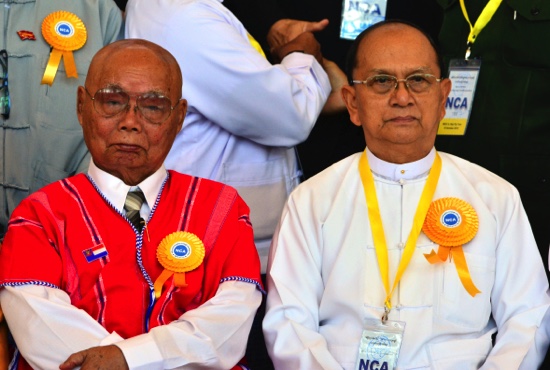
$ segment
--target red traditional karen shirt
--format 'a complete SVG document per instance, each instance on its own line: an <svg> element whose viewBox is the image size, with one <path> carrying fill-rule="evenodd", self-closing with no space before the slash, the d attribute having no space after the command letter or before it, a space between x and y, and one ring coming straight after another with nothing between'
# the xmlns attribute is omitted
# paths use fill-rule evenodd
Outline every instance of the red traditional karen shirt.
<svg viewBox="0 0 550 370"><path fill-rule="evenodd" d="M254 243L248 207L233 188L216 182L170 171L156 202L151 208L151 215L141 236L136 232L126 217L109 204L87 176L82 174L53 183L25 199L13 213L0 255L0 285L38 284L61 289L69 294L72 305L84 310L110 332L115 331L125 339L147 332L152 327L171 323L187 311L196 308L214 296L220 284L225 281L236 280L254 283L261 289L259 260ZM173 276L165 282L160 297L155 299L152 285L164 269L157 259L157 247L166 236L177 231L186 231L194 234L204 243L205 253L203 262L194 270L185 273L186 287L175 287Z"/></svg>

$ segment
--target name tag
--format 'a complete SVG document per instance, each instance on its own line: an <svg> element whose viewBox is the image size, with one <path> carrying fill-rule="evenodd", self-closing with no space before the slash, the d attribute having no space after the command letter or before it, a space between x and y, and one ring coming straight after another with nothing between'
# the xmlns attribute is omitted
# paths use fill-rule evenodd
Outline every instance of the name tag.
<svg viewBox="0 0 550 370"><path fill-rule="evenodd" d="M465 134L471 111L481 63L481 59L462 60L456 59L450 61L449 74L449 78L452 82L452 89L446 102L445 106L446 112L445 116L439 124L438 131L438 135L453 135L460 136Z"/></svg>
<svg viewBox="0 0 550 370"><path fill-rule="evenodd" d="M396 368L404 331L405 323L397 321L366 320L360 343L358 356L355 367L356 370L392 370Z"/></svg>
<svg viewBox="0 0 550 370"><path fill-rule="evenodd" d="M364 30L374 24L384 20L386 13L386 8L387 0L343 0L342 18L341 23L340 38L344 39L353 40Z"/></svg>

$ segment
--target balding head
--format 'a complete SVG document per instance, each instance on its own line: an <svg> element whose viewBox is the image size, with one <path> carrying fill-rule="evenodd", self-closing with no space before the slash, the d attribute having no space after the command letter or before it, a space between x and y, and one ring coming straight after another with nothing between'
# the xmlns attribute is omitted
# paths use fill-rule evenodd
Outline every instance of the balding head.
<svg viewBox="0 0 550 370"><path fill-rule="evenodd" d="M86 86L90 86L99 77L103 75L106 68L111 67L113 63L121 63L119 68L123 68L127 61L143 58L143 61L149 60L159 64L159 68L166 71L170 79L170 88L171 92L177 92L181 93L175 99L181 98L182 76L181 71L177 61L172 54L165 49L158 45L149 41L141 39L124 39L112 43L105 46L96 53L91 62L86 79Z"/></svg>
<svg viewBox="0 0 550 370"><path fill-rule="evenodd" d="M353 78L353 71L357 66L359 49L369 43L369 38L376 37L377 32L390 32L393 30L412 30L412 32L417 32L424 37L431 47L431 51L433 51L439 70L438 77L440 77L444 70L443 60L441 54L437 45L430 35L417 26L407 21L395 20L388 20L377 23L363 31L354 41L348 52L346 63L346 72L350 85Z"/></svg>

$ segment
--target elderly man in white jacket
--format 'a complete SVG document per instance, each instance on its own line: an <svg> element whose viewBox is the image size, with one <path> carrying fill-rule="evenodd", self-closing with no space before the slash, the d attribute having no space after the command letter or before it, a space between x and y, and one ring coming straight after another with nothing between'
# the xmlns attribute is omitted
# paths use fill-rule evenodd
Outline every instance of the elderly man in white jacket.
<svg viewBox="0 0 550 370"><path fill-rule="evenodd" d="M350 60L350 86L344 87L344 97L352 122L363 128L367 145L366 150L342 160L299 186L290 196L276 232L269 257L267 311L263 324L268 349L276 369L366 369L536 369L544 358L548 345L548 322L545 318L550 302L546 273L517 190L503 179L476 165L454 156L435 151L434 143L439 121L443 118L452 81L442 77L438 55L429 38L416 27L399 21L386 21L369 28L355 41Z"/></svg>

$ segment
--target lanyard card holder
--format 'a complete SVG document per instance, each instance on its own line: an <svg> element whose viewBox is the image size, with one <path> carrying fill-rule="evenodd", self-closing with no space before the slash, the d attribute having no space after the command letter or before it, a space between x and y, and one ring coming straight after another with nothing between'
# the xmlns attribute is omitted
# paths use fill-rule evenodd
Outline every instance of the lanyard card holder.
<svg viewBox="0 0 550 370"><path fill-rule="evenodd" d="M358 356L355 368L357 370L393 370L396 368L403 337L405 326L404 322L388 320L384 322L379 319L366 319L365 324L360 343Z"/></svg>
<svg viewBox="0 0 550 370"><path fill-rule="evenodd" d="M481 65L481 59L454 59L450 61L449 72L449 78L452 83L452 88L445 105L446 111L445 116L439 124L438 131L438 135L448 135L461 136L465 135L471 111Z"/></svg>
<svg viewBox="0 0 550 370"><path fill-rule="evenodd" d="M341 21L340 38L344 39L353 40L364 30L374 24L384 20L386 13L386 8L387 0L343 0Z"/></svg>

